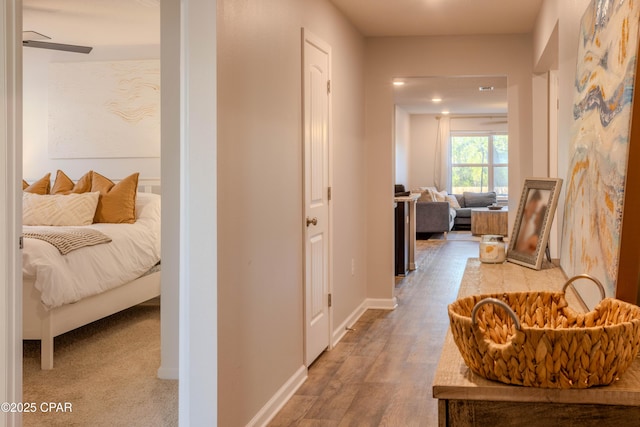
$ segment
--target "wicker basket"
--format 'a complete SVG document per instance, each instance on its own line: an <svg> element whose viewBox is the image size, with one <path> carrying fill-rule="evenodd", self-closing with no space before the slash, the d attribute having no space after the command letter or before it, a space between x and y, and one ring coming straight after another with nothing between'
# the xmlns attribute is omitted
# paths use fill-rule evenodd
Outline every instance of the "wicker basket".
<svg viewBox="0 0 640 427"><path fill-rule="evenodd" d="M564 295L567 285L579 278L588 278L599 284L603 298L604 290L598 281L587 275L579 275L567 281L561 292L533 292L478 295L460 299L448 306L452 334L466 364L472 371L485 378L509 384L549 388L584 388L612 383L632 364L640 346L640 307L612 298L603 299L593 311L586 313L579 313L569 308Z"/></svg>

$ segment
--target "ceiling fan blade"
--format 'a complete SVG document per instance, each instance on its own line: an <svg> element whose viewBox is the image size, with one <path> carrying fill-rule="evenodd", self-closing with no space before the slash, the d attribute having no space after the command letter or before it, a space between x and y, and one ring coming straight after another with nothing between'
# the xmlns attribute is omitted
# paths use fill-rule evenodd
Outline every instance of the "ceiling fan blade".
<svg viewBox="0 0 640 427"><path fill-rule="evenodd" d="M24 40L22 46L48 49L87 54L91 52L92 47L55 43L38 41L30 40Z"/></svg>
<svg viewBox="0 0 640 427"><path fill-rule="evenodd" d="M51 38L45 35L35 31L27 30L22 32L23 40L50 40Z"/></svg>

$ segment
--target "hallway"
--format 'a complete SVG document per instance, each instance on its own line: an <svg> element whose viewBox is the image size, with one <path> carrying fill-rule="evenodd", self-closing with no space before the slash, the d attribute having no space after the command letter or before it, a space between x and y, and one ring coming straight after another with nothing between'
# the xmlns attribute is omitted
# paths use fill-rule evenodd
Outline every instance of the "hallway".
<svg viewBox="0 0 640 427"><path fill-rule="evenodd" d="M449 324L446 306L455 300L468 257L478 257L478 242L469 240L459 240L451 235L447 240L418 240L416 259L418 269L396 283L398 307L395 311L368 310L333 350L322 354L310 368L307 380L268 426L437 426L437 401L432 398L432 381L439 359L441 346Z"/></svg>

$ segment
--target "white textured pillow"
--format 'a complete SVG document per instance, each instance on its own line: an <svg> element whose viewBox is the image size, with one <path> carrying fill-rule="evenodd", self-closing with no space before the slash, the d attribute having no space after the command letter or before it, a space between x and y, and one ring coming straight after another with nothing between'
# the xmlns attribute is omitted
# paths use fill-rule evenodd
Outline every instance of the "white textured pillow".
<svg viewBox="0 0 640 427"><path fill-rule="evenodd" d="M147 218L151 218L153 219L160 218L161 212L161 196L156 194L150 193L146 193L138 192L136 198L136 205L135 209L136 213L136 219Z"/></svg>
<svg viewBox="0 0 640 427"><path fill-rule="evenodd" d="M100 192L93 192L63 195L41 195L23 192L23 225L29 225L52 226L79 226L92 224L98 202Z"/></svg>
<svg viewBox="0 0 640 427"><path fill-rule="evenodd" d="M439 191L441 192L435 191L434 190L433 195L437 202L443 202L447 201L446 198L447 194L448 195L446 190Z"/></svg>
<svg viewBox="0 0 640 427"><path fill-rule="evenodd" d="M451 208L458 209L462 208L461 207L455 195L448 195L445 197L448 202L449 202Z"/></svg>
<svg viewBox="0 0 640 427"><path fill-rule="evenodd" d="M418 201L423 202L432 202L436 200L433 196L432 192L429 187L420 187L417 189L411 191L414 193L419 193L420 195Z"/></svg>

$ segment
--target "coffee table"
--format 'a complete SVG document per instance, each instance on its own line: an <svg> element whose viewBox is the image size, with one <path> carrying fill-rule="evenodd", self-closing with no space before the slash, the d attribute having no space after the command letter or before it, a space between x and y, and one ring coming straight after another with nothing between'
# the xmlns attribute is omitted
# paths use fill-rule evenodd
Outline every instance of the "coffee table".
<svg viewBox="0 0 640 427"><path fill-rule="evenodd" d="M473 235L497 235L508 236L508 208L506 206L499 210L491 210L487 208L473 208L471 211L471 231Z"/></svg>

